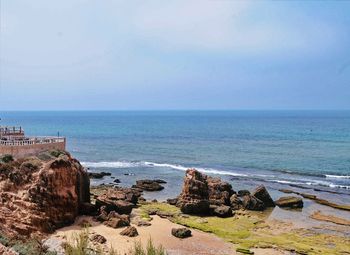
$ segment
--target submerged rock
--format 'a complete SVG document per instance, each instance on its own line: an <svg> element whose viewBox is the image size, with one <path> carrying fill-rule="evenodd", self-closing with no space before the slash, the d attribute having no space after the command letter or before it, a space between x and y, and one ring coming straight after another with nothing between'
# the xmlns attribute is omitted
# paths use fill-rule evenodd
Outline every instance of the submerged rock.
<svg viewBox="0 0 350 255"><path fill-rule="evenodd" d="M287 197L282 197L275 201L275 204L280 207L283 208L302 208L303 206L303 201L300 197L290 196L285 196Z"/></svg>
<svg viewBox="0 0 350 255"><path fill-rule="evenodd" d="M173 228L171 231L172 235L178 238L182 238L180 239L186 238L191 236L191 230L187 228Z"/></svg>
<svg viewBox="0 0 350 255"><path fill-rule="evenodd" d="M102 172L98 173L94 172L89 172L88 174L90 178L95 179L101 179L106 176L111 176L111 173L107 172Z"/></svg>
<svg viewBox="0 0 350 255"><path fill-rule="evenodd" d="M133 185L133 188L138 188L142 190L149 191L159 191L164 189L165 188L161 185L159 183L157 180L138 180L137 182L136 180L136 185Z"/></svg>
<svg viewBox="0 0 350 255"><path fill-rule="evenodd" d="M167 199L167 203L171 205L176 205L178 201L178 198L174 198L172 199Z"/></svg>

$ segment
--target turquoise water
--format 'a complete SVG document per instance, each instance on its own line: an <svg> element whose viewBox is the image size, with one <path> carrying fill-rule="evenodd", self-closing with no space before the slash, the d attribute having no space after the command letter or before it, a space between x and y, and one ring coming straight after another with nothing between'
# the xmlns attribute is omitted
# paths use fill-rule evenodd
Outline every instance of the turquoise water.
<svg viewBox="0 0 350 255"><path fill-rule="evenodd" d="M141 177L162 177L169 181L169 192L180 188L184 170L191 166L209 174L219 175L232 182L238 187L252 182L262 182L275 188L288 185L299 185L309 188L320 188L348 193L350 188L350 111L161 111L127 112L0 112L1 125L22 125L28 135L54 135L59 134L68 138L68 150L92 171L108 170L114 173L126 185ZM136 174L131 176L123 175L127 173Z"/></svg>

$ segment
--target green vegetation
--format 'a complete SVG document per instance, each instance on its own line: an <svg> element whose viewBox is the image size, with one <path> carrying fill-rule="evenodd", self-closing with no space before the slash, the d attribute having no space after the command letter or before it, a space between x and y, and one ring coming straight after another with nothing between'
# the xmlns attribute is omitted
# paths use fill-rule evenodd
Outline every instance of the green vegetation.
<svg viewBox="0 0 350 255"><path fill-rule="evenodd" d="M64 251L66 255L102 255L106 254L111 255L117 255L119 254L115 249L111 247L108 253L103 252L102 247L98 246L92 244L89 239L89 232L87 228L76 235L73 238L69 243L65 243ZM145 249L140 242L135 242L133 247L130 250L128 254L131 255L166 255L165 249L161 246L155 247L151 239L150 239Z"/></svg>
<svg viewBox="0 0 350 255"><path fill-rule="evenodd" d="M5 163L9 163L14 161L14 159L12 155L7 154L1 157L1 161Z"/></svg>
<svg viewBox="0 0 350 255"><path fill-rule="evenodd" d="M151 239L149 239L146 249L143 248L141 243L140 242L136 242L134 245L134 247L129 251L130 255L165 255L166 253L163 247L162 246L156 247L154 245Z"/></svg>
<svg viewBox="0 0 350 255"><path fill-rule="evenodd" d="M27 241L21 240L17 240L11 239L7 237L0 233L0 243L5 246L8 247L17 252L21 255L56 255L56 253L47 251L47 248L43 246L41 242L39 240L33 239L25 240Z"/></svg>
<svg viewBox="0 0 350 255"><path fill-rule="evenodd" d="M241 215L229 218L207 217L202 217L183 215L177 207L163 203L148 203L140 205L141 215L144 219L150 219L149 212L154 211L158 211L164 213L170 213L174 215L172 221L179 224L214 234L226 240L235 244L242 249L248 249L256 247L265 248L278 247L282 249L295 252L301 254L319 254L328 255L345 254L349 253L349 247L350 239L349 237L317 233L312 230L300 229L289 229L287 226L284 231L282 223L277 222L273 225L265 222L264 214L253 212L245 212Z"/></svg>

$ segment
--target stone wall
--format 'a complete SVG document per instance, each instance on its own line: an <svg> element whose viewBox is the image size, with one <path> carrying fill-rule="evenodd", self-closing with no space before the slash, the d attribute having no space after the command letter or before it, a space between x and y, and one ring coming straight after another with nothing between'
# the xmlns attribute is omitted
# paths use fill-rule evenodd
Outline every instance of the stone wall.
<svg viewBox="0 0 350 255"><path fill-rule="evenodd" d="M59 150L65 150L66 146L66 142L65 141L63 142L50 143L42 144L25 145L21 146L1 146L0 144L0 155L10 154L12 155L16 158L20 158L37 154L44 151L56 149Z"/></svg>

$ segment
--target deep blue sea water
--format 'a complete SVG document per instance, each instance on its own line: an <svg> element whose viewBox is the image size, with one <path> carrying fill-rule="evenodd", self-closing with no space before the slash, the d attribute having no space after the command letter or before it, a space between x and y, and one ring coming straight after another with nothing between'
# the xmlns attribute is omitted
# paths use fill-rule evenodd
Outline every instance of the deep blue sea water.
<svg viewBox="0 0 350 255"><path fill-rule="evenodd" d="M169 182L162 194L169 197L180 190L184 171L191 166L209 174L218 175L232 183L235 189L246 188L262 183L274 189L295 185L311 189L320 189L348 194L350 190L350 111L142 111L137 112L123 111L90 112L0 112L1 121L0 125L21 125L28 135L61 135L67 137L69 151L92 171L109 171L122 181L122 185L131 185L136 179L147 178L163 178ZM103 182L107 183L112 181L108 178L95 183Z"/></svg>

